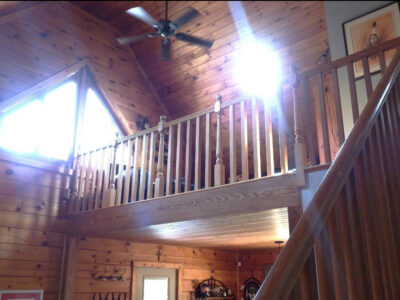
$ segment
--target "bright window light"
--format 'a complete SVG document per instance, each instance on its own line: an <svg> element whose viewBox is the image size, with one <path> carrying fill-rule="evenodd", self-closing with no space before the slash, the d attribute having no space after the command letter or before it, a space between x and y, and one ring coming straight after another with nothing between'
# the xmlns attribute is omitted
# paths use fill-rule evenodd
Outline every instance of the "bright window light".
<svg viewBox="0 0 400 300"><path fill-rule="evenodd" d="M168 300L168 277L145 277L144 279L143 296L143 300Z"/></svg>
<svg viewBox="0 0 400 300"><path fill-rule="evenodd" d="M41 123L41 133L39 137L39 155L46 157L50 157L63 160L67 159L72 150L74 135L76 108L77 86L75 82L71 81L48 93L44 96Z"/></svg>
<svg viewBox="0 0 400 300"><path fill-rule="evenodd" d="M278 55L270 48L264 44L253 39L249 39L238 52L235 58L234 71L234 77L244 91L253 95L265 98L273 98L276 96L281 79L281 67Z"/></svg>
<svg viewBox="0 0 400 300"><path fill-rule="evenodd" d="M24 154L40 155L45 157L63 160L67 160L72 148L73 141L77 91L77 87L75 82L71 81L54 89L43 96L32 100L5 113L2 119L0 129L0 146L9 151Z"/></svg>
<svg viewBox="0 0 400 300"><path fill-rule="evenodd" d="M116 137L116 133L122 134L121 133L117 125L109 111L95 92L94 90L89 88L87 94L83 120L83 125L81 129L79 148L80 153L96 149L106 145L114 144Z"/></svg>

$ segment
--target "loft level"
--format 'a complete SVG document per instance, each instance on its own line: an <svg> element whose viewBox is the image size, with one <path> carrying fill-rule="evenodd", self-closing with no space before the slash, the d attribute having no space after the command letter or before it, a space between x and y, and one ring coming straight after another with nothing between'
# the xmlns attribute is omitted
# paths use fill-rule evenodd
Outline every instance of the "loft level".
<svg viewBox="0 0 400 300"><path fill-rule="evenodd" d="M246 97L225 101L218 96L215 106L185 117L168 122L162 116L158 126L117 140L113 145L78 155L75 161L74 172L70 187L71 193L69 205L70 219L74 221L72 227L75 232L91 234L109 233L154 225L181 222L191 219L201 219L245 213L250 214L275 208L291 207L298 204L293 190L305 184L304 168L332 162L374 88L391 57L391 53L400 43L398 38L336 61L323 64L315 69L298 75L292 67L288 82L281 86L281 91L275 99L266 100L253 97ZM274 190L286 189L282 198L267 192L270 182ZM380 68L372 73L369 63L373 57L378 58ZM360 83L365 84L365 89L354 88ZM347 87L350 94L340 92ZM347 78L339 75L344 72L348 74Z"/></svg>

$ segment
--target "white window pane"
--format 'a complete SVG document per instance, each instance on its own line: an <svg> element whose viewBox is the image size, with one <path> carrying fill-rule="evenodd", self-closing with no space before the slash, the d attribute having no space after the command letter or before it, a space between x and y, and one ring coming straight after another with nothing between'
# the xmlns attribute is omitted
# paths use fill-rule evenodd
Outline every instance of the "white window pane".
<svg viewBox="0 0 400 300"><path fill-rule="evenodd" d="M0 131L0 146L8 150L21 153L34 153L37 147L38 137L40 133L38 120L41 120L41 109L42 103L38 100L33 100L5 114L2 121Z"/></svg>
<svg viewBox="0 0 400 300"><path fill-rule="evenodd" d="M168 277L144 277L143 298L143 300L168 300Z"/></svg>
<svg viewBox="0 0 400 300"><path fill-rule="evenodd" d="M120 131L113 119L111 114L93 90L89 89L87 93L85 108L83 119L83 125L81 130L80 143L80 152L84 152L96 149L103 146L114 143L116 137L115 133Z"/></svg>
<svg viewBox="0 0 400 300"><path fill-rule="evenodd" d="M48 157L66 160L71 152L73 143L77 96L77 86L75 82L71 81L53 90L45 95L43 102L43 117L41 120L41 131L39 147L39 154L43 156Z"/></svg>

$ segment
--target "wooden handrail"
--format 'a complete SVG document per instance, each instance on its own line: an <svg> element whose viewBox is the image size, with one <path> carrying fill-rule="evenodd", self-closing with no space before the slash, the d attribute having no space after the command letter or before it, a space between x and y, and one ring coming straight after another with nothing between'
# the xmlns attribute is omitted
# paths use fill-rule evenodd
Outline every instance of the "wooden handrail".
<svg viewBox="0 0 400 300"><path fill-rule="evenodd" d="M331 211L337 200L337 196L345 181L345 178L351 170L364 142L368 136L373 125L400 71L400 52L398 49L381 80L376 88L346 141L342 146L336 158L322 181L320 186L309 205L294 229L291 236L268 274L254 300L268 299L269 300L281 300L286 299L293 288L313 248L316 238L320 233L326 222ZM396 39L397 43L400 39Z"/></svg>
<svg viewBox="0 0 400 300"><path fill-rule="evenodd" d="M345 66L349 63L352 63L356 61L360 60L364 57L367 57L373 55L377 55L381 51L389 50L395 48L397 48L400 44L400 37L382 43L378 45L361 51L344 57L328 63L322 64L318 67L306 72L300 74L300 79L308 78L319 73L321 73L332 70L333 68L337 68Z"/></svg>

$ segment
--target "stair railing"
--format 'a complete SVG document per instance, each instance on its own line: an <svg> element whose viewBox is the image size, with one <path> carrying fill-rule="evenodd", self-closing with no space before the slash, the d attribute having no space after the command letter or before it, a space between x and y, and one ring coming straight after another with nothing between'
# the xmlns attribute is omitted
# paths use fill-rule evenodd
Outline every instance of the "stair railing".
<svg viewBox="0 0 400 300"><path fill-rule="evenodd" d="M400 76L400 51L398 50L387 69L380 58L381 68L386 70L351 132L341 148L312 200L298 222L286 244L263 283L255 299L284 300L292 293L296 294L297 299L400 299L399 283L400 235L400 205L398 197L400 193ZM363 58L364 70L369 69Z"/></svg>

